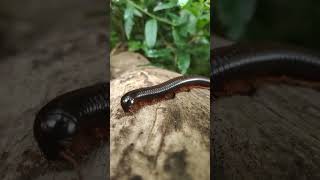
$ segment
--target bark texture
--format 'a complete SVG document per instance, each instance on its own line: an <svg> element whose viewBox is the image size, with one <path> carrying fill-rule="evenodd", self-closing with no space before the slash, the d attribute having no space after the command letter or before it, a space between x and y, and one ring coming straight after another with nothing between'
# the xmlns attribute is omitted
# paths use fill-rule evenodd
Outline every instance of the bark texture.
<svg viewBox="0 0 320 180"><path fill-rule="evenodd" d="M267 85L260 88L254 96L235 96L218 99L216 102L213 116L215 116L211 129L214 134L212 144L216 155L212 172L217 179L235 179L252 180L259 179L263 180L274 179L281 179L285 180L298 179L320 179L320 120L320 93L311 89L284 85Z"/></svg>

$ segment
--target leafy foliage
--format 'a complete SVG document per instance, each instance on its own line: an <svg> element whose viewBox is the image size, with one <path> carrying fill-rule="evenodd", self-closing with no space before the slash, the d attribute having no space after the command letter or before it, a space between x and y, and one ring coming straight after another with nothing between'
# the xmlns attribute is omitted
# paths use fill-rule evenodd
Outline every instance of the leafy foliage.
<svg viewBox="0 0 320 180"><path fill-rule="evenodd" d="M129 51L135 51L142 52L145 56L149 58L152 64L158 66L177 71L184 74L195 74L210 75L210 69L209 63L210 55L210 0L169 0L165 1L147 0L112 0L111 13L112 21L111 44L114 48L118 43L127 43Z"/></svg>

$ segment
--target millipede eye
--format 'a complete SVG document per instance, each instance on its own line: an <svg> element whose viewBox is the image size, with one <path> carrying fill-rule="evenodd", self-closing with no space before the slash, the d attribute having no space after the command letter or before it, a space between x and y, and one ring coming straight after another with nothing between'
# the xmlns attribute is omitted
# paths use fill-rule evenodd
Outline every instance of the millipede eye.
<svg viewBox="0 0 320 180"><path fill-rule="evenodd" d="M125 103L129 101L129 96L127 96L123 99L123 103L124 101Z"/></svg>
<svg viewBox="0 0 320 180"><path fill-rule="evenodd" d="M131 105L134 103L134 98L133 98L129 96L125 96L125 97L122 101L124 104Z"/></svg>
<svg viewBox="0 0 320 180"><path fill-rule="evenodd" d="M61 114L49 114L47 118L46 124L48 128L54 128L56 126L57 122L61 120L63 117Z"/></svg>
<svg viewBox="0 0 320 180"><path fill-rule="evenodd" d="M76 124L72 122L69 122L68 125L67 130L70 135L72 133L75 132L76 128Z"/></svg>
<svg viewBox="0 0 320 180"><path fill-rule="evenodd" d="M48 123L46 123L48 128L54 128L57 122L55 119L51 119L46 122Z"/></svg>
<svg viewBox="0 0 320 180"><path fill-rule="evenodd" d="M44 130L52 129L56 126L57 122L57 119L62 117L54 115L49 115L45 121L41 122L41 128Z"/></svg>

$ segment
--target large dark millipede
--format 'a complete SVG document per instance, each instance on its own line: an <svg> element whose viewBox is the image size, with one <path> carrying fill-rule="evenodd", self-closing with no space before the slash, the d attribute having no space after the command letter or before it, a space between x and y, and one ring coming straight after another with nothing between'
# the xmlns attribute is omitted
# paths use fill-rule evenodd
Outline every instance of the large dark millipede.
<svg viewBox="0 0 320 180"><path fill-rule="evenodd" d="M211 76L213 83L213 93L224 91L224 86L230 82L240 80L251 80L259 78L274 78L273 81L277 78L284 77L301 81L307 81L316 83L320 81L320 58L319 54L305 49L294 47L285 46L278 44L237 44L229 46L215 49L211 51L211 60L212 72Z"/></svg>
<svg viewBox="0 0 320 180"><path fill-rule="evenodd" d="M76 154L87 150L82 151L81 148L85 148L85 145L91 144L92 140L84 141L90 137L96 139L96 137L107 137L109 128L108 129L110 116L109 111L109 83L100 83L91 86L79 89L66 93L55 98L47 104L37 113L34 124L34 136L41 151L48 160L60 160L62 159L67 160L75 165L76 163L75 157L81 157L83 154Z"/></svg>

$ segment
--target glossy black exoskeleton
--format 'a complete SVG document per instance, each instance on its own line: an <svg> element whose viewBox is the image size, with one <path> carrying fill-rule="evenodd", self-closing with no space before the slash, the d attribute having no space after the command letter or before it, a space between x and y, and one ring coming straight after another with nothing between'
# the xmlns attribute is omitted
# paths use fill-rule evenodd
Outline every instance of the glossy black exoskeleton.
<svg viewBox="0 0 320 180"><path fill-rule="evenodd" d="M82 126L86 126L89 128L103 128L107 129L110 116L109 111L109 83L101 83L69 92L57 97L44 106L37 114L34 124L34 136L40 149L48 160L54 160L63 159L61 153L67 150L72 143L73 137L83 129Z"/></svg>

